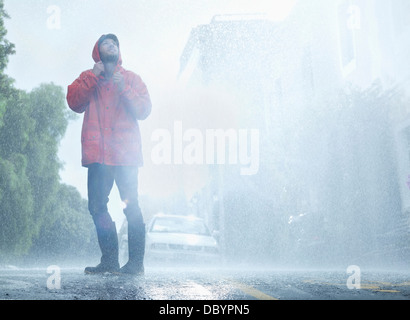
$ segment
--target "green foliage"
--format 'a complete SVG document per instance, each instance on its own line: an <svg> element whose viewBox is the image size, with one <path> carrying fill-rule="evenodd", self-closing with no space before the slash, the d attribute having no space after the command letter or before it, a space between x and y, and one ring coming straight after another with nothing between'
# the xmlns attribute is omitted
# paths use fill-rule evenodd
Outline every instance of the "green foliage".
<svg viewBox="0 0 410 320"><path fill-rule="evenodd" d="M51 84L43 84L29 93L14 89L10 97L7 101L3 121L3 125L0 129L0 215L2 222L0 229L0 259L9 256L35 255L46 254L50 257L69 252L74 255L91 248L97 241L90 241L94 231L85 201L75 189L61 184L59 174L62 165L58 157L58 150L60 142L64 135L70 118L69 110L65 103L65 96L62 88ZM69 250L66 243L70 243Z"/></svg>
<svg viewBox="0 0 410 320"><path fill-rule="evenodd" d="M59 171L62 167L57 155L60 141L64 135L68 122L65 115L66 106L64 102L64 94L62 88L49 84L43 85L29 93L27 104L28 106L27 111L31 120L33 121L32 130L29 135L30 137L26 147L26 154L30 155L27 166L28 167L27 174L32 186L32 193L35 200L34 209L37 214L36 218L41 226L42 218L47 216L48 212L57 193L59 185Z"/></svg>
<svg viewBox="0 0 410 320"><path fill-rule="evenodd" d="M4 7L4 1L0 0L0 58L1 56L0 63L0 73L3 74L5 68L6 68L8 61L8 56L15 53L14 47L15 48L14 44L10 43L5 37L7 33L7 31L4 25L4 18L9 18L8 14L5 12Z"/></svg>
<svg viewBox="0 0 410 320"><path fill-rule="evenodd" d="M9 17L4 9L4 1L0 0L0 126L2 122L2 116L5 110L5 105L4 98L9 96L12 89L11 85L12 81L8 76L3 73L5 69L9 60L8 57L15 53L15 48L14 44L10 43L6 38L7 31L4 25L4 19Z"/></svg>
<svg viewBox="0 0 410 320"><path fill-rule="evenodd" d="M16 154L13 161L6 160L0 158L0 218L2 222L0 229L0 258L4 259L6 255L27 252L30 247L34 231L33 224L33 199L30 190L31 188L30 183L25 173L26 169L26 160L25 156Z"/></svg>
<svg viewBox="0 0 410 320"><path fill-rule="evenodd" d="M61 262L66 263L75 260L88 257L93 253L99 254L98 242L94 230L94 226L89 214L86 200L81 198L79 193L74 187L62 184L59 187L56 195L48 213L48 220L42 225L39 236L34 242L30 252L30 257L36 257L36 259L48 260L52 263Z"/></svg>
<svg viewBox="0 0 410 320"><path fill-rule="evenodd" d="M0 220L0 263L19 257L35 257L42 254L54 257L66 254L76 255L91 251L95 252L97 241L93 237L95 233L85 200L80 195L76 189L60 183L59 171L63 167L58 157L59 144L65 133L69 121L74 118L74 113L70 112L65 101L65 95L62 88L53 84L43 84L30 92L14 89L12 80L4 74L9 55L14 53L14 46L5 37L7 32L4 26L4 19L8 17L4 9L3 0L0 0Z"/></svg>

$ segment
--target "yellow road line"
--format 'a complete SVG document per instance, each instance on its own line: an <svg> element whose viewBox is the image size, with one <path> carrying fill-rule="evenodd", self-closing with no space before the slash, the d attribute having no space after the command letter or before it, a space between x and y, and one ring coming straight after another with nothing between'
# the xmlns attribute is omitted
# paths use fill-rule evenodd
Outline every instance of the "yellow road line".
<svg viewBox="0 0 410 320"><path fill-rule="evenodd" d="M230 281L234 286L242 291L247 294L256 298L260 300L280 300L264 293L252 287L238 282Z"/></svg>
<svg viewBox="0 0 410 320"><path fill-rule="evenodd" d="M392 283L388 282L383 282L378 282L361 283L360 288L361 289L365 290L369 290L378 292L393 293L400 293L400 291L393 289L381 289L382 287L395 286L393 287L405 286L409 286L410 282L406 282L399 284L393 285ZM303 282L311 284L323 285L338 286L345 286L345 284L337 283L332 283L322 282L319 280L309 279L311 280L304 280Z"/></svg>

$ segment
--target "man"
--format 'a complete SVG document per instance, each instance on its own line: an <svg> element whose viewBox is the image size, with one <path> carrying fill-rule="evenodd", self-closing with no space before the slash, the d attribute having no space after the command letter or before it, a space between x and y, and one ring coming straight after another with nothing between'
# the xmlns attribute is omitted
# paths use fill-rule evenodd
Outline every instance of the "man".
<svg viewBox="0 0 410 320"><path fill-rule="evenodd" d="M79 77L68 87L67 100L69 106L73 111L84 114L81 139L82 145L82 166L88 167L88 207L96 228L98 241L102 254L100 263L96 266L85 268L85 273L94 273L117 272L128 274L144 274L143 262L145 250L145 226L138 200L138 168L143 164L140 133L138 121L146 119L150 115L152 106L147 87L138 75L123 68L118 39L113 33L101 36L95 45L92 54L95 63L93 69L81 73ZM108 197L115 181L122 201L125 205L124 213L127 219L128 227L128 238L129 260L121 269L118 261L118 240L116 227L107 209Z"/></svg>

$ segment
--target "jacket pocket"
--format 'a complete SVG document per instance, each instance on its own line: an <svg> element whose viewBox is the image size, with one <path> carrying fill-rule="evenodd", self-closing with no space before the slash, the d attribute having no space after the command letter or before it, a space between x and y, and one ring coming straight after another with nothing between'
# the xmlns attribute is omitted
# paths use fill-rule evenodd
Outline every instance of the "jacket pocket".
<svg viewBox="0 0 410 320"><path fill-rule="evenodd" d="M82 134L82 139L81 137L82 145L82 152L83 160L88 161L94 161L99 158L100 152L101 135L99 131L93 131L95 130L91 131L88 131Z"/></svg>
<svg viewBox="0 0 410 320"><path fill-rule="evenodd" d="M136 163L136 160L140 151L139 148L140 145L138 135L134 130L116 130L113 136L113 144L112 144L114 156L117 162L122 163Z"/></svg>

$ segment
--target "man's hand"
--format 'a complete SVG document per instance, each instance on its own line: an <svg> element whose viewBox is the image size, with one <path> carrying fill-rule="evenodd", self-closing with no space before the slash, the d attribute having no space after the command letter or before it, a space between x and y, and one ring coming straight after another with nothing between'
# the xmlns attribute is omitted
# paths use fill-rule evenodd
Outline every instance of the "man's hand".
<svg viewBox="0 0 410 320"><path fill-rule="evenodd" d="M116 84L119 90L119 91L123 91L125 87L125 83L124 76L119 72L117 72L113 74L113 80L114 84Z"/></svg>
<svg viewBox="0 0 410 320"><path fill-rule="evenodd" d="M105 69L104 66L103 62L100 61L95 64L94 65L92 72L98 77L103 73Z"/></svg>

